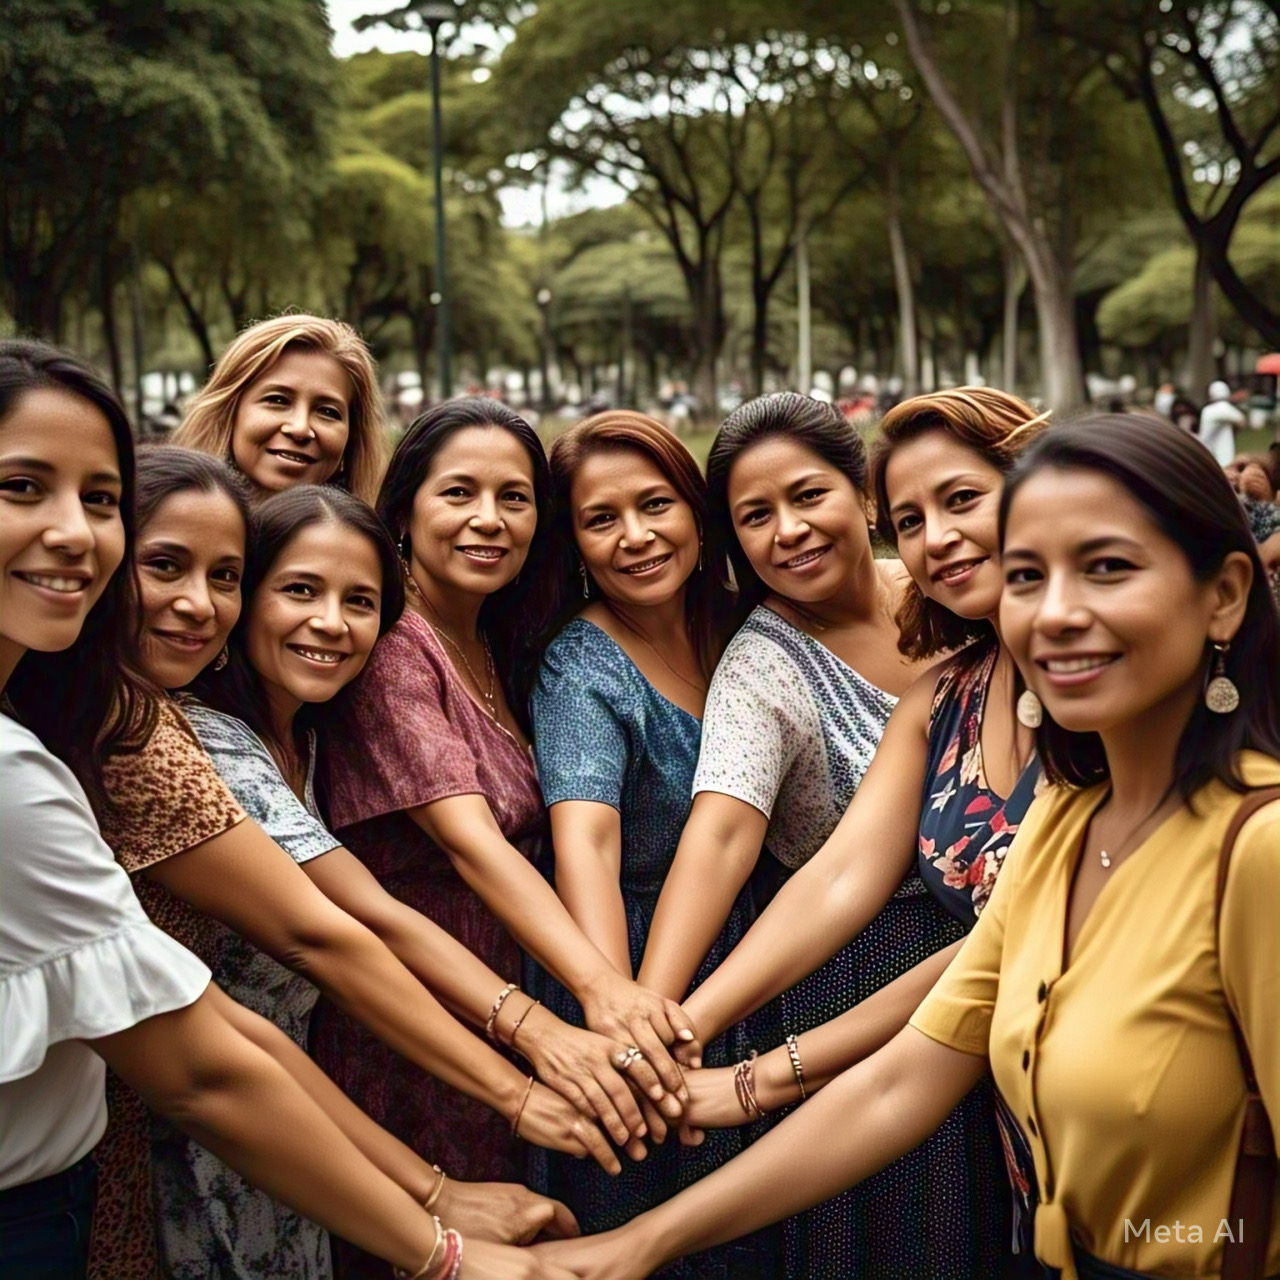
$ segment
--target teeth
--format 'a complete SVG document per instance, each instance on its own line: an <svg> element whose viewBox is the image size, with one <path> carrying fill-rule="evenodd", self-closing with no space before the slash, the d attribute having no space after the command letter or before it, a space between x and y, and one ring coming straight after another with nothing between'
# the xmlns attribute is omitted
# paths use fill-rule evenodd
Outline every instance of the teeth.
<svg viewBox="0 0 1280 1280"><path fill-rule="evenodd" d="M961 575L977 565L978 561L968 561L963 563L951 566L940 571L938 575L942 580L948 580Z"/></svg>
<svg viewBox="0 0 1280 1280"><path fill-rule="evenodd" d="M477 559L492 560L496 560L500 558L502 554L502 549L497 549L465 548L463 553Z"/></svg>
<svg viewBox="0 0 1280 1280"><path fill-rule="evenodd" d="M329 664L337 664L345 655L329 651L322 651L309 649L299 646L292 646L294 651L307 658L319 662Z"/></svg>
<svg viewBox="0 0 1280 1280"><path fill-rule="evenodd" d="M86 584L82 579L32 573L28 572L22 575L31 583L62 593L75 593L83 590Z"/></svg>
<svg viewBox="0 0 1280 1280"><path fill-rule="evenodd" d="M821 554L824 549L820 549L797 556L785 562L785 567L801 567L813 561Z"/></svg>
<svg viewBox="0 0 1280 1280"><path fill-rule="evenodd" d="M1044 664L1049 673L1060 674L1071 674L1096 669L1110 664L1114 659L1108 656L1092 656L1079 658L1047 659Z"/></svg>
<svg viewBox="0 0 1280 1280"><path fill-rule="evenodd" d="M638 564L625 567L622 571L628 573L639 573L645 571L665 562L667 558L665 556L652 559Z"/></svg>

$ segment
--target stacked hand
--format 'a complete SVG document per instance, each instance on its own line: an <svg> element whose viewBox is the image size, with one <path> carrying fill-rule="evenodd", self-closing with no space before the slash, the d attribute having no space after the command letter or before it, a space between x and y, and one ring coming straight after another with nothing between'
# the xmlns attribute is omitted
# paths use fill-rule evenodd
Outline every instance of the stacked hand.
<svg viewBox="0 0 1280 1280"><path fill-rule="evenodd" d="M574 1237L579 1233L578 1224L569 1209L559 1202L538 1194L516 1183L468 1182L449 1179L444 1182L433 1210L445 1226L455 1229L468 1241L484 1241L512 1245L529 1244L540 1235L558 1238Z"/></svg>

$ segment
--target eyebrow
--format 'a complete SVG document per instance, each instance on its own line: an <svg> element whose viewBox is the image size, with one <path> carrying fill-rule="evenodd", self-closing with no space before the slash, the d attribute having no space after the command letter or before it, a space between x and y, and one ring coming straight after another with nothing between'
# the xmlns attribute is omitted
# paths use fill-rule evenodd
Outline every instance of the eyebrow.
<svg viewBox="0 0 1280 1280"><path fill-rule="evenodd" d="M471 474L460 472L443 473L438 479L436 483L456 482L460 481L479 486L481 482ZM498 484L498 488L515 487L532 488L532 484L527 478L518 476L505 479Z"/></svg>
<svg viewBox="0 0 1280 1280"><path fill-rule="evenodd" d="M675 487L665 482L651 485L634 495L636 502L642 502L659 495L665 495ZM584 505L578 509L582 514L611 509L617 504L609 502L598 502Z"/></svg>
<svg viewBox="0 0 1280 1280"><path fill-rule="evenodd" d="M297 388L289 384L281 383L273 383L262 386L257 394L265 394L271 392L282 391L291 394L298 394ZM346 407L348 403L345 397L337 397L321 391L312 398L320 400L342 407Z"/></svg>
<svg viewBox="0 0 1280 1280"><path fill-rule="evenodd" d="M981 479L972 473L958 472L946 477L928 490L932 493L940 494L962 482L968 481L975 484ZM915 505L910 502L901 502L890 506L889 510L890 514L901 509Z"/></svg>
<svg viewBox="0 0 1280 1280"><path fill-rule="evenodd" d="M1141 543L1122 535L1101 535L1087 540L1075 547L1073 555L1087 555L1114 546L1124 547L1140 552L1145 549ZM1039 553L1029 548L1007 547L1002 552L1003 559L1040 559Z"/></svg>
<svg viewBox="0 0 1280 1280"><path fill-rule="evenodd" d="M0 465L7 468L16 467L37 471L43 474L55 474L57 467L45 460L28 456L12 456L0 458ZM91 482L121 484L122 480L119 472L109 471L99 471L91 474L88 478Z"/></svg>

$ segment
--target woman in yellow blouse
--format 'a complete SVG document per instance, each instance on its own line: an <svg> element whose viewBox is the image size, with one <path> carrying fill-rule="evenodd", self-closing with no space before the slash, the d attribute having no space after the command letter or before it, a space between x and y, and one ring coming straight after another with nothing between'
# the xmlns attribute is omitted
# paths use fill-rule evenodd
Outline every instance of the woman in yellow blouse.
<svg viewBox="0 0 1280 1280"><path fill-rule="evenodd" d="M1036 1165L1035 1253L1050 1275L1095 1280L1140 1276L1218 1277L1226 1245L1242 1224L1228 1213L1247 1090L1228 1011L1235 1016L1250 1052L1274 1139L1280 1111L1280 802L1267 803L1241 828L1216 926L1216 874L1224 836L1246 790L1280 784L1280 628L1241 508L1204 447L1167 426L1138 416L1110 416L1051 429L1028 453L1007 484L1003 505L1003 633L1034 696L1020 708L1026 720L1042 714L1037 746L1051 786L1028 813L986 911L952 964L905 1029L880 1051L849 1070L736 1160L616 1233L543 1247L588 1280L632 1280L670 1259L795 1213L872 1173L926 1137L987 1068L1026 1130ZM1280 1273L1280 1240L1274 1205L1264 1276Z"/></svg>

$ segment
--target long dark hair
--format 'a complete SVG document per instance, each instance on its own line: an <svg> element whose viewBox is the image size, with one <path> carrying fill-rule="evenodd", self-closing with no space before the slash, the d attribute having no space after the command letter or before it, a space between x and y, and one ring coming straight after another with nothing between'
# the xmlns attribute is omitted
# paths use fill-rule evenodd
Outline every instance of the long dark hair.
<svg viewBox="0 0 1280 1280"><path fill-rule="evenodd" d="M1195 579L1205 581L1219 571L1229 553L1247 554L1254 569L1245 612L1227 658L1227 672L1239 687L1240 705L1234 713L1214 714L1199 699L1180 738L1176 752L1174 785L1185 800L1214 778L1239 792L1246 788L1238 770L1237 753L1250 748L1280 760L1280 675L1277 671L1280 631L1275 605L1244 510L1213 457L1200 442L1167 423L1142 414L1097 414L1051 428L1017 461L1005 485L1000 506L1000 539L1002 550L1011 503L1029 478L1047 469L1080 470L1106 475L1124 487L1186 556ZM1106 755L1099 734L1071 732L1056 724L1047 712L1036 734L1038 755L1049 781L1084 787L1108 778ZM1206 674L1213 652L1206 642Z"/></svg>
<svg viewBox="0 0 1280 1280"><path fill-rule="evenodd" d="M377 510L403 556L408 559L412 510L415 498L438 452L455 433L470 427L498 427L514 436L528 453L532 465L537 522L526 562L515 579L486 598L480 610L479 625L490 644L514 714L527 731L527 696L533 675L535 643L549 625L552 606L547 578L548 552L546 532L552 519L551 479L545 449L533 428L511 408L491 398L471 397L443 403L415 418L395 448L378 498Z"/></svg>
<svg viewBox="0 0 1280 1280"><path fill-rule="evenodd" d="M547 560L556 567L550 579L554 594L552 635L584 606L578 569L580 562L574 533L570 492L575 474L589 456L610 449L629 449L651 460L692 511L701 538L708 525L705 481L690 451L672 432L655 420L637 412L618 409L593 416L556 438L550 453L553 507L552 544ZM703 674L709 678L720 653L721 631L732 610L733 598L704 553L685 586L685 624ZM597 598L599 589L588 578L588 593Z"/></svg>
<svg viewBox="0 0 1280 1280"><path fill-rule="evenodd" d="M128 418L117 395L95 370L73 355L49 345L27 340L0 340L0 424L25 393L41 388L65 391L87 401L107 419L116 449L122 483L120 512L125 538L124 559L89 613L76 641L57 653L27 652L3 691L18 718L72 769L99 810L108 804L102 773L109 756L141 749L155 727L159 708L158 693L142 675L138 646L139 627L138 592L133 556L136 527L134 444Z"/></svg>
<svg viewBox="0 0 1280 1280"><path fill-rule="evenodd" d="M339 525L365 536L376 550L382 575L379 635L385 634L398 620L404 608L404 588L395 547L381 522L367 503L334 486L302 485L272 495L255 508L251 516L243 586L244 609L227 643L228 662L220 672L208 666L188 689L204 703L245 722L264 743L304 752L307 734L335 715L346 690L328 704L304 704L293 720L294 743L280 742L270 719L267 697L260 677L247 658L246 636L255 594L283 552L299 533L315 525Z"/></svg>
<svg viewBox="0 0 1280 1280"><path fill-rule="evenodd" d="M867 457L862 437L832 405L795 392L780 392L754 398L742 404L727 417L716 436L707 460L708 557L720 573L730 570L739 595L739 615L747 613L767 597L768 590L751 565L735 533L729 509L728 484L733 464L745 450L771 437L782 436L806 447L844 475L859 493L865 492Z"/></svg>
<svg viewBox="0 0 1280 1280"><path fill-rule="evenodd" d="M1038 413L1029 405L1014 395L997 389L973 386L956 388L909 398L890 409L879 424L879 439L872 453L872 472L876 509L876 528L884 542L897 548L897 531L891 518L887 481L887 465L897 449L931 431L943 431L1006 476L1018 456L1047 425L1048 413ZM984 620L963 618L923 594L914 581L907 588L895 619L900 631L898 649L915 660L962 647L975 639L993 634L990 624Z"/></svg>
<svg viewBox="0 0 1280 1280"><path fill-rule="evenodd" d="M180 492L220 493L230 500L243 519L247 537L249 519L248 482L225 461L196 450L168 444L144 446L137 453L136 519L138 532L144 531L164 501Z"/></svg>

